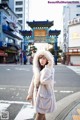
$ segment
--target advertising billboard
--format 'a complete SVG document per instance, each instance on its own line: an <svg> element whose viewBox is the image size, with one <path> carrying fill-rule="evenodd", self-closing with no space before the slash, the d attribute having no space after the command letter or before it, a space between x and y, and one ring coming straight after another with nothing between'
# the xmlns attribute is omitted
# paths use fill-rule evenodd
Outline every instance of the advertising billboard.
<svg viewBox="0 0 80 120"><path fill-rule="evenodd" d="M77 24L69 27L69 47L80 47L80 24Z"/></svg>

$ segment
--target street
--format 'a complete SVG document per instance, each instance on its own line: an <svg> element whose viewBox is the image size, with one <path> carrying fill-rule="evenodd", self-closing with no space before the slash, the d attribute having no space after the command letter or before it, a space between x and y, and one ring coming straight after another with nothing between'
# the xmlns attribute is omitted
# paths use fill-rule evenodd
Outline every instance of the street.
<svg viewBox="0 0 80 120"><path fill-rule="evenodd" d="M5 110L8 111L9 115L9 120L25 120L23 119L31 120L31 117L32 119L34 113L34 109L28 101L26 101L26 99L28 88L30 84L32 77L32 65L22 65L10 64L12 65L2 64L4 65L0 65L0 107L0 113L2 113L1 111ZM77 67L75 67L63 65L56 65L55 68L55 90L56 100L58 101L67 96L76 92L80 91L80 67L75 68ZM0 120L1 120L2 116L2 114L0 114ZM78 72L77 72L76 68L77 69L78 68Z"/></svg>

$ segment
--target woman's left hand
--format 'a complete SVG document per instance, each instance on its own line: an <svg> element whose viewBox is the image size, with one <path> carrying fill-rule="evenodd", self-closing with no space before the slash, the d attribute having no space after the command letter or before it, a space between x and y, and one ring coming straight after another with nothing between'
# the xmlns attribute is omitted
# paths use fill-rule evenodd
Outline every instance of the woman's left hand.
<svg viewBox="0 0 80 120"><path fill-rule="evenodd" d="M30 101L31 99L32 101L32 97L28 95L26 98L26 100Z"/></svg>

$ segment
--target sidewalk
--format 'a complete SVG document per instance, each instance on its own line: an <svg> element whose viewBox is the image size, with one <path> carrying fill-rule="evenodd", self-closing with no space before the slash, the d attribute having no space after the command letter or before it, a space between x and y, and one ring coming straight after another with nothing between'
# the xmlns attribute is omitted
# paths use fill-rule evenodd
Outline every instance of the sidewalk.
<svg viewBox="0 0 80 120"><path fill-rule="evenodd" d="M46 115L47 119L48 120L80 120L80 92L79 92L72 94L64 98L57 102L57 109L54 113L48 114Z"/></svg>
<svg viewBox="0 0 80 120"><path fill-rule="evenodd" d="M80 100L79 102L70 112L66 117L64 120L80 120Z"/></svg>

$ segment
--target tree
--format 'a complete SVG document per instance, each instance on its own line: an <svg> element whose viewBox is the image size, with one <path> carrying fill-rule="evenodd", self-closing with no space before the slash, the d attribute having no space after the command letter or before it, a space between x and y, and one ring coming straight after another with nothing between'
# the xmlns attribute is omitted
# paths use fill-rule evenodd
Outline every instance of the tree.
<svg viewBox="0 0 80 120"><path fill-rule="evenodd" d="M57 56L59 61L61 58L61 54L59 54L63 52L62 51L58 45L58 47ZM49 49L49 50L52 54L53 56L55 53L54 48L55 47Z"/></svg>
<svg viewBox="0 0 80 120"><path fill-rule="evenodd" d="M30 47L30 51L32 51L36 52L37 50L37 48L33 45L31 46Z"/></svg>
<svg viewBox="0 0 80 120"><path fill-rule="evenodd" d="M30 55L31 57L32 53L34 53L38 50L37 49L34 45L30 45L29 52L28 50L28 55Z"/></svg>

